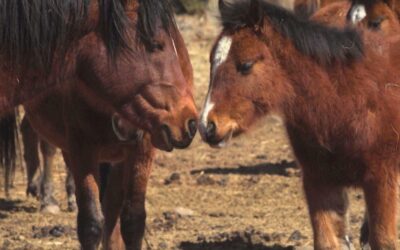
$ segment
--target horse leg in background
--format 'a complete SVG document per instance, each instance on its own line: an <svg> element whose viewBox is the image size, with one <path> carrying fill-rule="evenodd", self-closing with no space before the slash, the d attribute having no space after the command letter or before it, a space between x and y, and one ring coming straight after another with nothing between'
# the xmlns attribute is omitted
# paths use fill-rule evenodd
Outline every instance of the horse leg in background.
<svg viewBox="0 0 400 250"><path fill-rule="evenodd" d="M17 132L16 113L14 112L6 115L0 118L0 167L4 169L4 187L6 196L9 197L9 189L13 187L13 183L14 179L16 166L15 162L16 158L16 141L18 130Z"/></svg>
<svg viewBox="0 0 400 250"><path fill-rule="evenodd" d="M24 149L24 159L26 164L27 170L27 175L28 183L26 193L35 197L40 197L39 179L38 174L39 176L39 168L40 164L38 146L39 148L39 141L38 136L31 126L27 118L25 116L21 123L21 131Z"/></svg>
<svg viewBox="0 0 400 250"><path fill-rule="evenodd" d="M123 183L122 183L124 171L124 165L121 163L110 168L107 172L107 182L106 187L103 182L101 189L105 188L104 191L104 195L102 201L102 206L105 219L105 223L103 241L103 248L106 250L111 249L115 250L120 249L125 249L121 234L120 221L119 217L121 212L123 199Z"/></svg>
<svg viewBox="0 0 400 250"><path fill-rule="evenodd" d="M56 152L56 147L43 140L40 140L40 148L42 153L43 159L43 171L41 179L40 189L40 193L41 211L55 214L58 213L60 209L56 200L53 195L54 191L53 178L53 162Z"/></svg>
<svg viewBox="0 0 400 250"><path fill-rule="evenodd" d="M101 163L99 164L100 178L100 200L103 204L103 201L107 187L110 173L112 166L112 164L108 163Z"/></svg>
<svg viewBox="0 0 400 250"><path fill-rule="evenodd" d="M369 242L371 249L378 249L391 250L396 249L397 231L397 199L398 195L397 176L397 172L388 170L381 167L379 172L382 176L371 176L363 186L367 206L369 233Z"/></svg>
<svg viewBox="0 0 400 250"><path fill-rule="evenodd" d="M67 175L65 183L65 186L67 195L67 199L68 211L70 212L74 212L76 209L76 199L75 195L76 189L73 177L71 171L69 170L67 166L66 167Z"/></svg>
<svg viewBox="0 0 400 250"><path fill-rule="evenodd" d="M360 231L360 240L359 238L361 248L366 250L369 249L369 245L368 241L369 237L369 227L368 216L368 212L366 209L365 213L364 218Z"/></svg>
<svg viewBox="0 0 400 250"><path fill-rule="evenodd" d="M141 248L145 230L146 213L145 208L145 197L148 179L150 175L152 162L155 152L154 148L151 143L149 136L145 136L142 141L137 144L134 149L130 150L127 153L124 170L124 199L120 219L122 236L127 250L140 250Z"/></svg>
<svg viewBox="0 0 400 250"><path fill-rule="evenodd" d="M347 234L347 219L346 215L348 207L348 197L345 189L341 187L328 186L320 183L315 182L304 173L303 182L306 198L308 205L314 236L314 249L318 250L327 249L333 250L334 249L345 249L347 250L354 249Z"/></svg>
<svg viewBox="0 0 400 250"><path fill-rule="evenodd" d="M94 152L84 145L76 143L68 153L63 152L64 159L74 178L76 189L76 198L78 209L77 229L78 233L78 237L81 245L81 249L86 250L97 250L101 240L104 220L99 199L98 176L98 164Z"/></svg>

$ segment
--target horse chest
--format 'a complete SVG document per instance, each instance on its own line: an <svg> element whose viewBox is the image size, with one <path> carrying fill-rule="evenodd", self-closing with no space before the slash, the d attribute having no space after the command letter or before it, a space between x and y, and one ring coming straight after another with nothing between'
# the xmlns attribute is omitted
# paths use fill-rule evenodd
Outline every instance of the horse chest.
<svg viewBox="0 0 400 250"><path fill-rule="evenodd" d="M288 131L289 136L295 155L302 168L304 173L324 183L330 183L333 185L342 185L346 186L355 185L361 181L365 173L366 168L360 151L347 151L343 148L337 148L332 145L321 143L317 138L299 133L292 130L293 131Z"/></svg>

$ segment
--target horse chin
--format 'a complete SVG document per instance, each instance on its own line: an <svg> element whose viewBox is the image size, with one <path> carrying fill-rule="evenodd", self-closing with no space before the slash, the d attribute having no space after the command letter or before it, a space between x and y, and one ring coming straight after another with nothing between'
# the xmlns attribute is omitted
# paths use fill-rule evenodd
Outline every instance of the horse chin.
<svg viewBox="0 0 400 250"><path fill-rule="evenodd" d="M230 142L232 139L234 132L232 128L221 140L215 143L211 143L210 146L213 148L225 148L229 146Z"/></svg>
<svg viewBox="0 0 400 250"><path fill-rule="evenodd" d="M121 142L125 142L125 143L129 142L133 142L137 143L138 142L143 138L144 134L145 133L141 130L132 128L132 127L127 126L123 120L121 119L119 115L115 114L114 114L111 119L112 128L115 135Z"/></svg>
<svg viewBox="0 0 400 250"><path fill-rule="evenodd" d="M174 150L174 146L172 144L171 140L171 136L168 130L162 129L160 130L160 134L158 135L151 136L151 142L153 145L155 147L163 151L170 152L171 152Z"/></svg>

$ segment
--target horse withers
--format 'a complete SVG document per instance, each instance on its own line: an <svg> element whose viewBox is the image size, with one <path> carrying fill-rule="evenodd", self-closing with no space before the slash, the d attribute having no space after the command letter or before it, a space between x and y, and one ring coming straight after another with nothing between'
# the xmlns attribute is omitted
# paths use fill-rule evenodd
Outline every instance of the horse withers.
<svg viewBox="0 0 400 250"><path fill-rule="evenodd" d="M200 131L203 139L213 147L222 147L228 144L230 139L246 132L260 119L271 113L280 115L283 119L294 153L303 172L303 184L314 234L314 249L341 249L350 245L346 223L346 214L348 206L346 187L359 187L363 189L368 210L369 226L369 242L372 249L396 249L397 233L397 178L399 159L400 103L399 36L389 36L363 28L359 29L328 27L315 22L299 19L291 13L258 0L226 2L220 0L220 9L223 29L211 53L211 80L208 95L201 117Z"/></svg>

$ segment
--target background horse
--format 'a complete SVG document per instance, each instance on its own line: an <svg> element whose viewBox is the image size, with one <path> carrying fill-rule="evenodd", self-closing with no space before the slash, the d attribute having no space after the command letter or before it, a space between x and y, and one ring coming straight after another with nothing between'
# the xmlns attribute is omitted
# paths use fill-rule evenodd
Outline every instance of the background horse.
<svg viewBox="0 0 400 250"><path fill-rule="evenodd" d="M121 228L121 234L127 249L140 249L145 227L145 194L152 161L156 147L168 151L178 148L186 148L191 142L196 132L197 114L192 94L193 81L192 70L186 48L174 22L173 16L167 1L136 1L138 7L129 14L131 21L138 24L129 28L130 47L135 49L131 54L124 54L117 57L115 68L109 65L107 54L97 52L105 50L104 45L92 33L82 39L83 45L88 50L83 57L98 62L94 70L101 78L94 78L90 70L81 73L86 76L63 85L25 107L28 118L33 128L49 142L61 148L66 164L74 176L78 209L78 236L83 249L96 249L102 236L104 219L104 248L112 248L119 243L119 217ZM95 96L82 85L99 86L96 81L110 81L108 91L114 95L125 94L125 101L121 104L123 113L117 113L104 104L102 97ZM105 161L110 162L122 173L112 179L104 198L103 211L100 206L98 185L99 179L98 164Z"/></svg>
<svg viewBox="0 0 400 250"><path fill-rule="evenodd" d="M76 64L76 44L84 35L94 32L104 41L109 57L114 58L119 53L127 49L126 28L129 23L125 11L135 7L135 2L123 0L46 0L28 1L0 0L0 56L1 60L0 69L0 113L3 114L11 110L16 104L27 101L40 94L45 92L49 87L53 86L63 78L68 78L90 62Z"/></svg>
<svg viewBox="0 0 400 250"><path fill-rule="evenodd" d="M283 119L294 153L303 171L303 184L314 234L314 249L339 249L349 245L345 217L348 206L346 188L355 186L363 188L368 209L369 227L369 243L373 249L395 249L397 236L396 216L397 210L396 198L398 193L397 178L399 160L398 133L400 129L399 94L398 83L400 79L399 68L399 37L390 37L364 29L361 34L356 30L327 27L314 22L301 20L288 12L257 0L239 1L229 4L219 1L224 28L211 53L212 74L208 96L203 110L200 129L203 139L212 146L221 147L226 145L233 136L237 136L249 130L260 118L272 113L279 114Z"/></svg>
<svg viewBox="0 0 400 250"><path fill-rule="evenodd" d="M294 4L294 11L298 16L306 19L311 17L314 15L313 19L317 19L324 22L331 24L337 23L343 25L345 19L340 17L346 16L346 18L350 23L355 24L360 23L373 30L382 30L387 33L392 32L392 27L397 25L400 14L400 3L396 0L355 0L351 1L335 0L296 0ZM324 11L316 11L325 7L326 7ZM319 17L315 18L314 12Z"/></svg>
<svg viewBox="0 0 400 250"><path fill-rule="evenodd" d="M42 138L34 131L27 118L24 116L21 123L21 132L24 151L23 155L26 166L27 178L28 181L26 194L31 195L38 198L40 201L40 210L44 212L58 213L60 209L58 203L53 194L53 173L54 165L53 161L56 154L56 147L52 145ZM67 176L65 181L65 185L67 196L68 211L72 212L76 210L75 187L72 175L67 167ZM40 165L39 148L42 156L42 163Z"/></svg>

